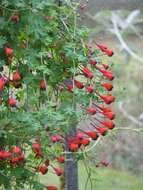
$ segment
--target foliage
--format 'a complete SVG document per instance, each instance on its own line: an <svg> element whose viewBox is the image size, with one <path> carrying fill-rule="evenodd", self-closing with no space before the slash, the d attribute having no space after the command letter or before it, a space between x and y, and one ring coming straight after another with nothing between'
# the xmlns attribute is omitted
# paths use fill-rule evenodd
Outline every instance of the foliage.
<svg viewBox="0 0 143 190"><path fill-rule="evenodd" d="M51 164L51 160L57 159L59 163L64 163L62 156L65 150L64 141L65 136L68 132L71 125L75 125L87 114L94 115L97 111L102 115L102 119L99 126L92 123L94 130L90 133L82 132L82 137L79 138L76 134L68 139L69 151L77 152L79 148L87 146L91 140L97 140L98 134L105 135L108 129L114 128L114 124L108 120L108 125L102 124L103 116L112 119L114 118L114 113L109 109L105 110L105 108L98 105L93 106L92 102L111 104L116 98L108 93L114 87L107 80L113 81L114 77L111 71L107 70L109 66L103 63L100 55L112 56L113 52L106 45L100 44L96 44L96 48L91 44L86 43L88 36L88 29L83 27L79 28L77 26L78 17L77 12L80 8L79 3L72 3L66 0L60 5L51 0L45 1L38 0L8 1L2 0L0 7L0 67L1 71L0 82L0 119L1 123L0 134L1 145L0 156L0 178L2 186L6 189L24 189L27 185L34 189L43 189L43 186L37 181L38 173L46 174L49 166L57 176L63 175L63 170ZM107 82L103 84L102 80Z"/></svg>

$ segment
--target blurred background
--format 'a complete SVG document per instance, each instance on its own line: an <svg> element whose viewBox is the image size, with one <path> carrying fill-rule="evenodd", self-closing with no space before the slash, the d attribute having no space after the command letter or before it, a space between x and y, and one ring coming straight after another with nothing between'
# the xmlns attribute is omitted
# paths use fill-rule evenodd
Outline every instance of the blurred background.
<svg viewBox="0 0 143 190"><path fill-rule="evenodd" d="M116 129L101 140L93 150L88 154L89 160L88 165L91 166L89 170L93 173L90 177L81 177L85 183L81 185L81 189L83 190L87 181L89 189L98 190L143 190L143 0L90 0L88 1L82 1L82 5L84 8L81 12L82 15L81 24L87 26L91 29L90 40L108 44L110 48L114 50L115 54L110 62L113 66L113 70L115 74L116 78L114 82L115 87L113 92L117 99L113 109L117 113L116 122Z"/></svg>

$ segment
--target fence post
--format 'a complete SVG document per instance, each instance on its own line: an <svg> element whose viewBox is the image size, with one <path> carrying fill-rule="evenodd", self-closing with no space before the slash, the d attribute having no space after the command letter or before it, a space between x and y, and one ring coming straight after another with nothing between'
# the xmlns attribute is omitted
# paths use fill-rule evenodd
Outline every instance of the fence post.
<svg viewBox="0 0 143 190"><path fill-rule="evenodd" d="M73 154L74 153L69 153L69 155L68 153L66 157L65 168L65 190L78 190L78 163ZM66 151L70 151L68 149L68 137L74 136L74 135L76 132L76 127L73 128L74 127L70 127L72 128L69 132L66 137L65 142L66 147Z"/></svg>

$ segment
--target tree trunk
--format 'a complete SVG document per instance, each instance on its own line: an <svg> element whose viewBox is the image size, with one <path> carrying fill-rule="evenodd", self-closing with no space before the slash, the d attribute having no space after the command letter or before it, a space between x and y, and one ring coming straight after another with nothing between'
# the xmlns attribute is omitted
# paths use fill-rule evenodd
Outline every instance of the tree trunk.
<svg viewBox="0 0 143 190"><path fill-rule="evenodd" d="M78 190L78 164L75 158L74 157L73 153L69 153L71 154L67 154L66 160L68 160L65 163L65 190ZM68 137L74 136L76 132L76 128L72 128L68 135L67 134L65 141L66 141L65 145L66 143L66 151L70 151L68 149Z"/></svg>

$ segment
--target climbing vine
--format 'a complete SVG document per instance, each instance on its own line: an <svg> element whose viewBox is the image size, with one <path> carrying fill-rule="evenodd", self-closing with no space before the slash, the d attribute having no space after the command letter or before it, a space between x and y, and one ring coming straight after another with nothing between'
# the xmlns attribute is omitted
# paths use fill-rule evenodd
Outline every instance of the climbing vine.
<svg viewBox="0 0 143 190"><path fill-rule="evenodd" d="M58 176L63 175L64 171L63 165L66 159L67 152L73 152L75 157L90 148L90 144L98 139L100 135L104 136L110 130L115 126L113 121L115 114L110 108L105 106L114 102L115 98L111 93L113 87L112 82L114 76L110 69L111 66L107 58L113 56L113 52L106 44L94 43L88 43L89 30L85 27L78 27L78 22L80 19L80 13L86 7L79 3L68 0L63 1L60 5L51 0L26 0L18 1L2 0L0 6L0 139L1 143L0 148L0 183L2 188L7 189L24 189L27 187L39 190L45 188L48 190L57 190L56 186L45 186L39 182L39 174L53 173ZM81 120L86 117L90 118L90 127L86 130L76 128L76 133L68 138L68 151L65 150L65 137L72 126L78 125Z"/></svg>

